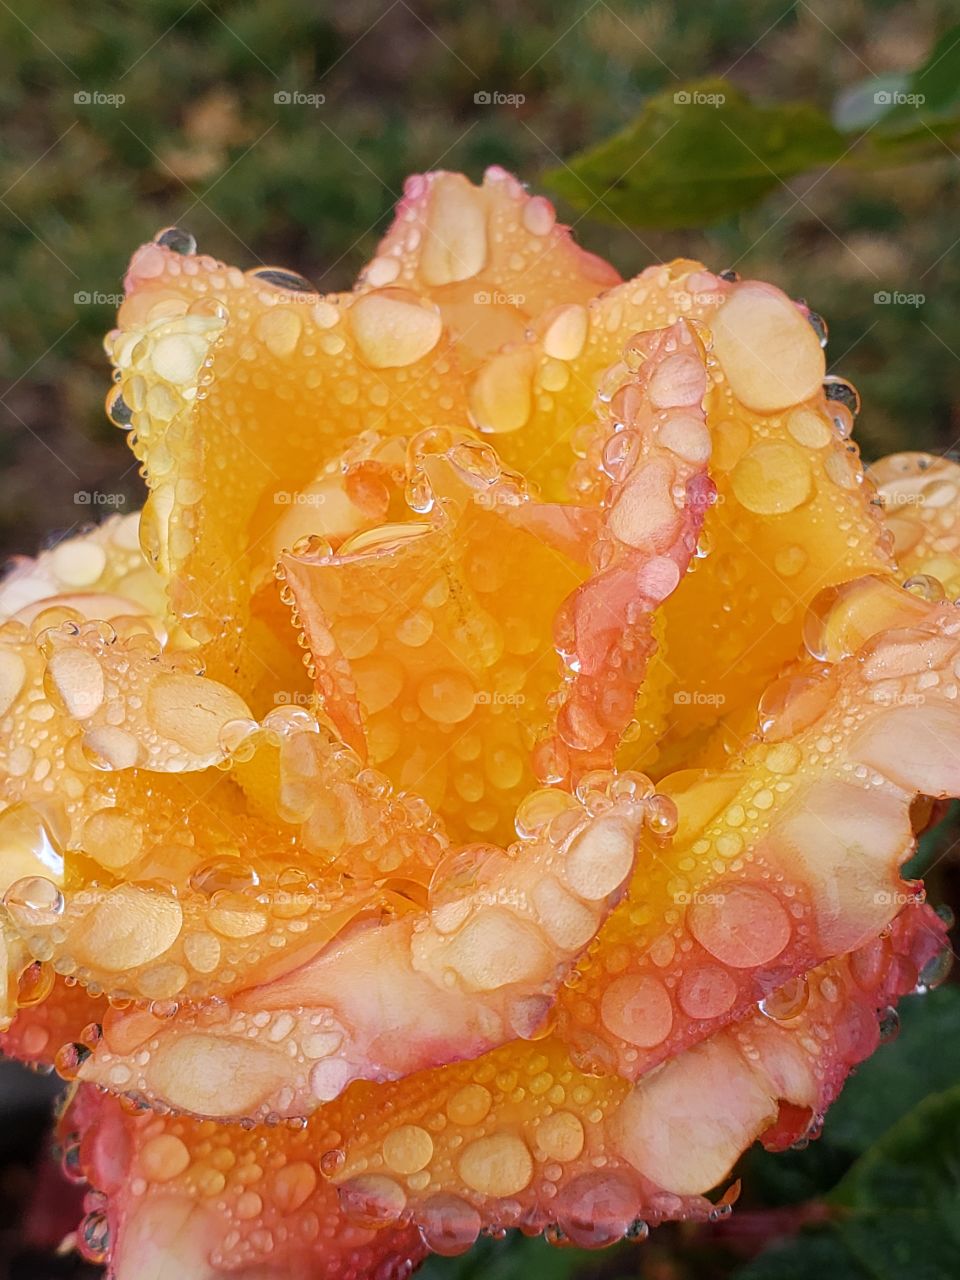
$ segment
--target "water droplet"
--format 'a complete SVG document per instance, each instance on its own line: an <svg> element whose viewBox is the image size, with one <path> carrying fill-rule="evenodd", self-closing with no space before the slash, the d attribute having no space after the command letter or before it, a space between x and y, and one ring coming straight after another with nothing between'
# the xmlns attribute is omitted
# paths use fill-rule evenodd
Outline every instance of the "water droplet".
<svg viewBox="0 0 960 1280"><path fill-rule="evenodd" d="M443 323L438 307L405 290L388 289L363 295L353 304L348 313L360 355L367 364L376 369L406 367L425 357L437 346L443 330Z"/></svg>
<svg viewBox="0 0 960 1280"><path fill-rule="evenodd" d="M317 292L314 285L302 275L283 269L267 267L256 269L249 273L256 280L289 292L302 293L313 293Z"/></svg>
<svg viewBox="0 0 960 1280"><path fill-rule="evenodd" d="M391 1178L377 1174L368 1174L349 1179L337 1188L341 1207L345 1215L362 1226L382 1227L394 1221L402 1214L406 1204L406 1196L401 1186Z"/></svg>
<svg viewBox="0 0 960 1280"><path fill-rule="evenodd" d="M128 427L132 421L132 410L125 400L121 392L117 389L110 394L107 403L107 415L116 426L123 428Z"/></svg>
<svg viewBox="0 0 960 1280"><path fill-rule="evenodd" d="M80 1252L91 1262L100 1263L106 1261L110 1248L110 1232L108 1219L106 1213L99 1211L88 1214L84 1219L77 1236L77 1241Z"/></svg>
<svg viewBox="0 0 960 1280"><path fill-rule="evenodd" d="M477 704L477 695L471 682L464 673L453 670L448 670L429 675L419 686L417 697L420 708L430 719L445 725L460 723L469 717Z"/></svg>
<svg viewBox="0 0 960 1280"><path fill-rule="evenodd" d="M943 584L936 578L930 575L921 573L910 577L903 584L903 589L913 595L923 600L933 603L938 603L944 600L945 594Z"/></svg>
<svg viewBox="0 0 960 1280"><path fill-rule="evenodd" d="M193 235L184 229L172 225L158 233L155 238L155 243L176 253L185 256L195 254L197 249L197 243Z"/></svg>
<svg viewBox="0 0 960 1280"><path fill-rule="evenodd" d="M383 1141L383 1156L387 1167L396 1173L403 1175L414 1174L425 1168L433 1155L433 1141L427 1131L418 1125L409 1124L400 1126L389 1133Z"/></svg>
<svg viewBox="0 0 960 1280"><path fill-rule="evenodd" d="M19 979L16 1004L20 1008L29 1008L42 1003L50 993L54 986L55 974L51 966L35 961L22 972Z"/></svg>
<svg viewBox="0 0 960 1280"><path fill-rule="evenodd" d="M515 1195L529 1185L533 1174L533 1162L529 1149L519 1136L507 1132L498 1132L473 1140L461 1153L458 1164L460 1177L470 1189L484 1195L501 1197Z"/></svg>
<svg viewBox="0 0 960 1280"><path fill-rule="evenodd" d="M9 887L4 896L3 903L9 912L15 926L27 931L56 924L64 910L64 897L59 888L46 877L28 876L17 881Z"/></svg>
<svg viewBox="0 0 960 1280"><path fill-rule="evenodd" d="M955 926L956 920L955 914L948 903L941 903L935 909L935 913L938 917L946 926L948 930L952 930Z"/></svg>
<svg viewBox="0 0 960 1280"><path fill-rule="evenodd" d="M773 1021L787 1021L799 1015L807 1005L809 998L809 987L805 977L800 976L789 981L759 1002L759 1010Z"/></svg>
<svg viewBox="0 0 960 1280"><path fill-rule="evenodd" d="M61 1162L61 1166L65 1177L72 1183L81 1184L87 1182L81 1163L81 1149L78 1141L70 1141L64 1147Z"/></svg>
<svg viewBox="0 0 960 1280"><path fill-rule="evenodd" d="M809 500L813 493L813 484L808 455L785 441L761 440L752 446L738 461L731 475L731 484L735 498L746 509L759 515L779 515L792 511Z"/></svg>
<svg viewBox="0 0 960 1280"><path fill-rule="evenodd" d="M827 400L837 402L847 408L854 417L859 414L861 406L861 398L855 386L847 380L830 374L824 379L823 390Z"/></svg>
<svg viewBox="0 0 960 1280"><path fill-rule="evenodd" d="M953 954L949 947L946 947L926 962L920 972L916 990L919 995L937 988L945 981L951 970L953 962Z"/></svg>
<svg viewBox="0 0 960 1280"><path fill-rule="evenodd" d="M669 837L675 833L678 823L678 812L675 802L667 796L656 794L649 798L644 818L647 828L656 835L662 837Z"/></svg>
<svg viewBox="0 0 960 1280"><path fill-rule="evenodd" d="M419 1229L424 1241L432 1252L449 1257L464 1253L472 1246L480 1233L481 1219L478 1211L461 1198L444 1193L432 1196L423 1204L418 1214Z"/></svg>
<svg viewBox="0 0 960 1280"><path fill-rule="evenodd" d="M259 883L259 877L255 869L238 858L230 857L218 857L207 860L194 870L189 879L191 888L208 896L212 896L222 890L237 893L256 887Z"/></svg>
<svg viewBox="0 0 960 1280"><path fill-rule="evenodd" d="M828 341L828 327L826 321L816 312L808 310L807 315L807 319L817 336L822 348L826 348Z"/></svg>
<svg viewBox="0 0 960 1280"><path fill-rule="evenodd" d="M561 1228L574 1243L585 1248L601 1248L623 1238L636 1220L638 1194L626 1179L615 1173L592 1172L578 1175L562 1189L556 1203L556 1210Z"/></svg>
<svg viewBox="0 0 960 1280"><path fill-rule="evenodd" d="M346 1159L345 1152L341 1149L335 1148L327 1151L322 1154L319 1161L319 1166L322 1174L328 1178L334 1177L344 1166Z"/></svg>
<svg viewBox="0 0 960 1280"><path fill-rule="evenodd" d="M54 1060L54 1066L57 1072L63 1079L70 1081L75 1080L83 1064L90 1055L90 1050L83 1044L76 1042L72 1042L63 1045L57 1053Z"/></svg>
<svg viewBox="0 0 960 1280"><path fill-rule="evenodd" d="M892 1006L888 1006L879 1014L879 1027L881 1043L889 1043L896 1039L900 1030L900 1019L896 1009Z"/></svg>

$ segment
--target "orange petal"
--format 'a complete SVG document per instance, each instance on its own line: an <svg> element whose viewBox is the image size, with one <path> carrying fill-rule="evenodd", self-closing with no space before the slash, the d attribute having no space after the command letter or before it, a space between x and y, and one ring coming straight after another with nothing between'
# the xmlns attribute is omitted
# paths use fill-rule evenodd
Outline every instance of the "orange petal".
<svg viewBox="0 0 960 1280"><path fill-rule="evenodd" d="M539 519L539 506L517 478L502 472L492 449L469 439L454 443L447 435L423 442L423 457L414 451L413 485L429 519L382 525L332 548L283 555L282 570L310 649L322 703L345 739L400 788L422 794L460 840L510 840L517 803L537 783L528 757L531 729L548 718L547 700L557 689L556 659L550 642L553 616L560 603L586 575L586 567L572 558L567 538L555 546ZM524 527L530 511L535 528Z"/></svg>
<svg viewBox="0 0 960 1280"><path fill-rule="evenodd" d="M594 574L565 600L554 620L554 641L568 669L553 732L540 743L534 758L541 778L551 781L575 779L591 768L609 767L628 724L655 645L653 630L654 613L674 593L690 565L713 489L706 470L711 448L702 406L707 384L702 347L690 327L681 321L671 328L640 336L632 345L636 374L625 370L616 390L608 374L609 403L587 449L587 461L595 467L594 492L602 508L601 525L589 553Z"/></svg>
<svg viewBox="0 0 960 1280"><path fill-rule="evenodd" d="M151 560L171 575L171 607L194 638L208 644L211 673L224 674L235 655L244 656L237 629L247 616L251 579L270 537L270 524L252 536L251 521L259 505L273 500L275 525L292 496L309 485L346 437L368 429L388 434L415 422L424 427L453 417L463 397L448 338L442 334L437 309L404 289L322 297L290 273L261 270L245 274L207 257L173 251L164 235L135 253L126 279L127 295L108 346L119 380L108 407L116 422L130 427L133 447L143 464L151 491L141 532Z"/></svg>
<svg viewBox="0 0 960 1280"><path fill-rule="evenodd" d="M545 1022L557 987L620 896L630 874L644 823L656 813L656 799L645 779L631 792L622 779L609 778L606 790L592 774L595 789L580 802L560 791L542 791L527 804L528 838L506 851L475 845L451 854L433 873L428 911L354 925L301 966L271 980L269 973L216 1008L183 1009L156 1030L152 1049L104 1040L83 1070L84 1078L107 1084L125 1069L129 1090L191 1113L231 1118L306 1115L358 1078L390 1079L442 1062L475 1056L518 1035L532 1035ZM153 936L143 919L124 945L141 946ZM134 885L114 892L139 893ZM116 918L131 922L129 909Z"/></svg>
<svg viewBox="0 0 960 1280"><path fill-rule="evenodd" d="M431 518L367 530L339 545L282 557L282 569L310 648L322 702L347 741L390 774L397 785L421 791L461 835L504 837L514 809L533 781L526 759L530 730L549 721L532 763L541 780L555 782L608 766L629 720L650 653L652 613L678 585L690 561L711 491L705 472L710 447L701 407L706 381L700 345L685 324L649 338L636 376L627 371L589 445L602 511L537 503L518 477L503 473L493 449L467 439L457 444L439 433L411 443L413 502ZM567 667L559 699L550 650L551 639Z"/></svg>
<svg viewBox="0 0 960 1280"><path fill-rule="evenodd" d="M576 246L567 228L557 224L554 209L543 196L529 196L519 182L500 167L488 167L481 186L475 187L462 174L440 172L409 176L392 225L361 277L361 288L408 287L438 303L465 367L516 339L520 341L533 320L552 329L552 347L568 349L586 324L584 304L604 289L619 283L619 275L606 262Z"/></svg>
<svg viewBox="0 0 960 1280"><path fill-rule="evenodd" d="M905 578L922 577L916 589L936 592L939 583L948 599L956 599L960 594L960 465L953 460L924 453L898 453L870 465L869 473L883 505L884 523L893 536L893 553Z"/></svg>
<svg viewBox="0 0 960 1280"><path fill-rule="evenodd" d="M955 702L960 661L960 623L952 610L923 603L893 584L869 577L833 593L811 616L807 641L833 666L821 667L811 659L763 696L763 738L754 737L723 772L689 770L663 779L658 788L677 805L678 833L653 861L640 860L627 899L608 920L593 951L581 962L581 981L561 994L559 1029L579 1062L634 1078L742 1012L772 989L836 954L864 944L883 929L918 889L900 879L899 870L916 846L910 808L918 794L956 795L960 789L960 711ZM823 650L823 635L846 646ZM861 629L850 632L851 610Z"/></svg>
<svg viewBox="0 0 960 1280"><path fill-rule="evenodd" d="M570 1066L556 1040L503 1047L473 1062L432 1070L389 1085L358 1084L299 1130L273 1128L268 1146L259 1132L176 1117L132 1114L104 1096L81 1090L61 1123L61 1141L72 1149L79 1138L79 1165L95 1187L111 1198L82 1224L81 1238L100 1240L121 1280L160 1246L157 1278L188 1271L210 1279L239 1265L282 1266L294 1275L355 1275L348 1265L370 1264L370 1249L415 1253L413 1223L427 1246L442 1254L462 1253L485 1227L517 1226L595 1248L665 1219L706 1217L714 1206L700 1197L724 1178L739 1155L758 1135L774 1146L796 1140L829 1103L850 1067L872 1051L878 1040L878 1013L915 984L918 970L943 943L943 924L925 907L902 915L886 940L812 972L802 993L777 992L763 1008L631 1087L614 1078L583 1077ZM346 1261L344 1245L361 1253Z"/></svg>
<svg viewBox="0 0 960 1280"><path fill-rule="evenodd" d="M139 513L129 516L113 516L90 531L64 540L34 558L18 557L0 585L0 620L12 618L30 624L43 608L55 607L75 609L88 619L151 615L162 615L164 608L162 580L155 570L145 563L139 544L139 517Z"/></svg>
<svg viewBox="0 0 960 1280"><path fill-rule="evenodd" d="M414 1225L378 1229L346 1219L335 1190L322 1175L304 1134L274 1129L269 1150L261 1136L233 1126L219 1128L184 1118L130 1113L114 1098L85 1086L78 1091L59 1122L60 1141L67 1151L76 1151L79 1168L101 1195L94 1195L78 1232L79 1250L92 1261L108 1261L115 1280L209 1280L228 1275L282 1274L296 1280L360 1280L377 1273L408 1276L427 1251Z"/></svg>

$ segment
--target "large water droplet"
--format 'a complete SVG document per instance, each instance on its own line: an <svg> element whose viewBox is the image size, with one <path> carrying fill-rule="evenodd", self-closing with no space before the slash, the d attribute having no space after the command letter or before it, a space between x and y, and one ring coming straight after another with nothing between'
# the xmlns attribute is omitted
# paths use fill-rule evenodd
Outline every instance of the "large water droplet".
<svg viewBox="0 0 960 1280"><path fill-rule="evenodd" d="M190 877L190 886L197 891L212 896L222 890L237 893L253 888L259 883L259 876L254 868L240 859L232 857L218 857L207 860L194 870Z"/></svg>
<svg viewBox="0 0 960 1280"><path fill-rule="evenodd" d="M4 896L3 903L7 909L15 926L27 931L52 925L58 921L64 911L64 897L59 888L49 879L39 876L28 876L17 881L9 887Z"/></svg>

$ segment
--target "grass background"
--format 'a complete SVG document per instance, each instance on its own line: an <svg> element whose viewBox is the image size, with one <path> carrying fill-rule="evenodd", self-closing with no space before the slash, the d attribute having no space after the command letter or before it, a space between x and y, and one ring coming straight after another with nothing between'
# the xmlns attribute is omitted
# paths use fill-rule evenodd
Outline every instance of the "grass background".
<svg viewBox="0 0 960 1280"><path fill-rule="evenodd" d="M378 238L406 173L440 165L480 175L485 165L499 161L536 187L539 174L624 125L651 94L705 75L726 75L760 102L809 101L827 111L846 86L868 75L915 67L957 12L946 0L898 4L875 0L704 0L699 5L592 0L501 0L465 7L460 0L358 0L348 5L272 0L149 0L81 6L66 0L0 5L0 259L0 552L33 552L52 529L63 532L91 515L74 499L78 490L115 494L130 510L139 500L139 477L102 408L109 375L100 345L131 249L170 222L186 225L204 250L243 266L289 264L325 288L348 287ZM617 227L569 214L581 239L630 274L652 261L682 254L773 280L829 319L831 368L855 380L865 397L859 435L867 457L905 447L948 448L960 434L960 256L956 218L958 158L945 142L922 162L870 175L839 168L802 177L736 219L691 233ZM925 294L922 307L875 306L878 290ZM276 93L324 94L323 106L277 104ZM479 105L480 91L524 95L520 106Z"/></svg>
<svg viewBox="0 0 960 1280"><path fill-rule="evenodd" d="M649 95L709 75L726 76L760 103L807 101L827 111L849 85L869 75L912 69L957 16L955 3L846 0L701 0L697 5L661 0L499 0L469 7L460 0L354 0L348 4L286 0L140 0L136 3L0 2L0 454L0 553L28 553L103 511L76 501L77 492L98 493L132 511L143 492L123 439L102 413L110 375L101 349L130 252L164 225L181 224L195 235L202 250L243 266L288 265L327 289L348 287L383 230L406 173L439 166L464 170L476 179L490 162L514 169L535 189L541 174L625 125ZM953 449L960 434L960 231L957 221L958 156L943 142L920 162L870 175L839 168L802 177L733 220L688 232L613 226L562 209L581 241L631 275L649 262L682 254L774 281L828 318L830 371L853 379L865 397L858 435L867 458L903 448ZM429 1280L645 1276L646 1280L705 1280L742 1274L749 1253L795 1228L806 1202L830 1188L859 1152L912 1102L955 1079L960 1033L954 988L943 1004L927 996L904 1014L909 1034L852 1080L833 1137L771 1164L751 1155L749 1191L730 1228L666 1227L646 1245L595 1255L549 1250L538 1241L487 1241L465 1261L430 1260ZM0 1150L0 1183L7 1194L0 1235L15 1245L17 1208L30 1195L32 1146L17 1131ZM954 820L934 840L931 898L957 901ZM792 1275L877 1276L876 1270L840 1272L820 1239ZM20 1256L8 1275L78 1275L74 1263ZM875 292L923 294L921 306L877 306ZM484 105L475 94L523 95L520 105ZM277 102L276 94L324 95L323 105ZM37 1104L36 1145L47 1113Z"/></svg>

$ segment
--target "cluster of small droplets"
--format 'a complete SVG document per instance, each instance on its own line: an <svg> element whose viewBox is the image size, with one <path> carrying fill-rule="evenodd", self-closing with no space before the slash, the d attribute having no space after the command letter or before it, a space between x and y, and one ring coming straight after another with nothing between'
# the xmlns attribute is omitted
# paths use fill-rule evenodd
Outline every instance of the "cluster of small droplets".
<svg viewBox="0 0 960 1280"><path fill-rule="evenodd" d="M601 524L589 557L595 574L563 603L554 624L555 643L566 667L565 685L558 706L555 732L538 748L538 770L543 780L559 782L587 768L609 766L620 739L632 721L635 701L654 646L650 624L654 609L675 590L695 554L701 526L714 491L706 470L711 448L702 408L708 385L701 342L685 320L668 330L636 336L627 346L623 364L612 367L601 383L598 398L600 426L582 446L582 472L601 508Z"/></svg>
<svg viewBox="0 0 960 1280"><path fill-rule="evenodd" d="M139 515L111 517L102 523L57 543L34 559L14 566L0 584L0 620L13 619L28 625L34 622L38 613L57 608L70 608L86 616L112 619L115 626L155 625L155 615L162 612L163 600L162 579L144 562L139 541ZM12 679L0 677L0 684L6 698L12 697Z"/></svg>
<svg viewBox="0 0 960 1280"><path fill-rule="evenodd" d="M930 580L941 583L945 597L955 601L960 595L960 526L957 519L957 501L960 496L960 466L952 459L921 453L905 453L890 456L871 466L869 476L875 485L891 540L891 549L904 575L910 582Z"/></svg>
<svg viewBox="0 0 960 1280"><path fill-rule="evenodd" d="M542 509L523 478L502 467L492 447L467 433L433 427L407 444L405 474L406 521L394 521L361 531L335 547L329 540L301 542L281 563L283 597L295 610L322 706L345 738L400 789L418 791L465 837L503 839L516 804L533 781L526 758L533 727L548 720L547 700L557 687L553 664L538 660L549 650L552 614L584 570L570 562L568 548L551 546L550 511L538 525ZM540 590L535 610L530 610L529 583L536 578ZM409 520L411 506L424 520Z"/></svg>

